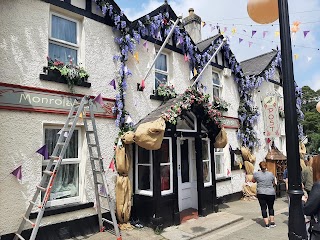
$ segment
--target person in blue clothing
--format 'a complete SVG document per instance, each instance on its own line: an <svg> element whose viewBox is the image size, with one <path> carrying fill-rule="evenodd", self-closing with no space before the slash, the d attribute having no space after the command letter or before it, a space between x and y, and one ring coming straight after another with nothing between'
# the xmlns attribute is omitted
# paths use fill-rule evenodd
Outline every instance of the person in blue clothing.
<svg viewBox="0 0 320 240"><path fill-rule="evenodd" d="M275 182L275 177L272 173L267 170L267 164L265 161L261 161L259 165L261 169L261 171L255 172L253 175L253 182L257 182L257 196L260 206L263 219L265 223L265 227L268 229L271 227L276 227L274 216L274 210L273 205L274 207L275 197L276 193L274 188ZM268 212L267 214L267 210L268 208ZM269 216L268 218L268 214L269 212Z"/></svg>

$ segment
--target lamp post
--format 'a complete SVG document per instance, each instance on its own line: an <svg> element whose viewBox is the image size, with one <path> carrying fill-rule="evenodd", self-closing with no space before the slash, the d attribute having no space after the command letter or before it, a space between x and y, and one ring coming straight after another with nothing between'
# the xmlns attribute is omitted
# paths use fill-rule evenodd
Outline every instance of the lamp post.
<svg viewBox="0 0 320 240"><path fill-rule="evenodd" d="M263 24L274 22L279 15L281 47L282 65L283 87L285 118L285 129L286 135L288 179L288 193L290 197L289 216L289 231L288 236L290 240L301 239L306 239L307 237L301 198L303 194L301 180L299 145L298 134L298 127L294 79L292 57L292 53L290 33L289 13L288 8L288 0L248 0L247 11L252 20L258 23ZM317 105L317 109L320 113L320 102Z"/></svg>
<svg viewBox="0 0 320 240"><path fill-rule="evenodd" d="M288 227L289 231L288 236L290 240L301 239L307 239L304 216L302 208L302 203L301 198L303 194L301 183L300 156L299 151L298 130L297 126L298 126L297 116L294 80L291 43L288 4L288 0L278 0L280 31L281 47L282 65L283 87L284 100L285 120L286 143L287 151L288 185L288 193L290 197L289 216L289 222Z"/></svg>

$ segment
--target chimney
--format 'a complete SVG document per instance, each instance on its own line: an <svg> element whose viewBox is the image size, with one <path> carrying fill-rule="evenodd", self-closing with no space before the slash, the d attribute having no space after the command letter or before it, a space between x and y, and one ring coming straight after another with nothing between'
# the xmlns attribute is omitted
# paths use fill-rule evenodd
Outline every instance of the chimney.
<svg viewBox="0 0 320 240"><path fill-rule="evenodd" d="M194 13L194 9L190 7L189 12L189 16L183 19L184 26L189 35L196 44L202 40L201 35L201 18L197 15Z"/></svg>

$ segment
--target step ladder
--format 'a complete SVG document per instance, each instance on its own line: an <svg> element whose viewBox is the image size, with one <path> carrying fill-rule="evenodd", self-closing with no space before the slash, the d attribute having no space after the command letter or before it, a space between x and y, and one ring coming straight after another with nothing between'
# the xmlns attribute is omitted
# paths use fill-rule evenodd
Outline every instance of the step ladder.
<svg viewBox="0 0 320 240"><path fill-rule="evenodd" d="M98 215L99 227L101 232L105 230L103 223L106 222L113 225L114 233L118 240L122 239L116 219L114 203L111 199L108 191L109 187L105 177L105 173L100 148L93 109L94 103L92 99L88 96L84 96L80 102L75 101L69 113L67 120L62 129L58 140L46 168L43 172L43 175L40 184L36 187L36 191L31 201L29 201L29 206L23 218L19 228L15 235L14 240L20 239L27 240L21 235L26 223L30 224L32 228L32 232L29 240L35 240L46 206L48 200L56 177L60 166L79 118L83 119L86 135L90 158L91 168L92 166L96 203L96 207ZM40 209L34 222L29 219L30 214L34 206L38 207ZM103 218L101 209L111 214L111 220ZM43 200L39 206L36 202L41 192L44 193ZM106 203L108 205L101 207L102 203ZM105 190L101 193L101 189Z"/></svg>

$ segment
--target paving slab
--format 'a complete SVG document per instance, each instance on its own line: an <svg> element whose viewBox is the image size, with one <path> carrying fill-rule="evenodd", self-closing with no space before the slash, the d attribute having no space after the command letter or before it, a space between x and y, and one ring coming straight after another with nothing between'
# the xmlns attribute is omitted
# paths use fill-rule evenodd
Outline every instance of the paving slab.
<svg viewBox="0 0 320 240"><path fill-rule="evenodd" d="M164 229L161 235L166 239L171 240L183 239L185 240L194 238L208 233L242 220L243 218L242 216L233 214L226 212L217 212L219 213L210 214L205 217L201 217L197 219L192 219L178 226L171 227Z"/></svg>

